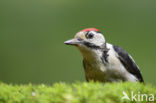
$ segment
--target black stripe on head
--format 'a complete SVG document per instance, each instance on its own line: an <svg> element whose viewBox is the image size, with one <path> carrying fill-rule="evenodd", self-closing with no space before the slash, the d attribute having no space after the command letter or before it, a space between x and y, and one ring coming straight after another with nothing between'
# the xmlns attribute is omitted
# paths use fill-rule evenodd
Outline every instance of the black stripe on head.
<svg viewBox="0 0 156 103"><path fill-rule="evenodd" d="M101 47L89 42L84 41L83 44L88 47L94 49L101 49Z"/></svg>

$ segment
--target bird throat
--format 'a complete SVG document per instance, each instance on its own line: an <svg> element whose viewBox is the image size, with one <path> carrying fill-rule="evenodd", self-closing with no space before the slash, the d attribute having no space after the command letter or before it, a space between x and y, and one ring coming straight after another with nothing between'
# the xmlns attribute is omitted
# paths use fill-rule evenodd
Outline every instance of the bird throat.
<svg viewBox="0 0 156 103"><path fill-rule="evenodd" d="M90 49L85 48L87 49L83 49L79 48L82 54L84 59L89 62L89 61L92 62L96 62L98 58L99 61L99 59L102 60L103 63L107 63L108 62L107 57L109 56L108 53L109 50L106 45L106 41L105 44L104 42L102 46L98 46L92 43L86 42L84 42L84 45Z"/></svg>

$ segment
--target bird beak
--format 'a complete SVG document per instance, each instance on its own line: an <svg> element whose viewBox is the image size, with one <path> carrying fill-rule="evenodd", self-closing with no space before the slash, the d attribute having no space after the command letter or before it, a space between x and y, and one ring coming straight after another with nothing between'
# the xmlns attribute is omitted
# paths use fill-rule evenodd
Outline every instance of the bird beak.
<svg viewBox="0 0 156 103"><path fill-rule="evenodd" d="M81 43L81 41L78 41L78 40L74 38L75 39L68 40L64 42L64 44L71 45L77 45Z"/></svg>

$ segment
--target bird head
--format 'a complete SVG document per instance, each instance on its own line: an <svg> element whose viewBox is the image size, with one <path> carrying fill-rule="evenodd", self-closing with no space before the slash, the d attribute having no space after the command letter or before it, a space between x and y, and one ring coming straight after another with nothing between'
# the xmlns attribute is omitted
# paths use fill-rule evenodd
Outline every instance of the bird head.
<svg viewBox="0 0 156 103"><path fill-rule="evenodd" d="M98 29L94 28L86 28L88 29L84 29L77 33L76 34L74 38L66 41L64 43L68 45L73 45L79 48L80 49L98 49L102 47L105 43L106 42L104 37L100 31Z"/></svg>

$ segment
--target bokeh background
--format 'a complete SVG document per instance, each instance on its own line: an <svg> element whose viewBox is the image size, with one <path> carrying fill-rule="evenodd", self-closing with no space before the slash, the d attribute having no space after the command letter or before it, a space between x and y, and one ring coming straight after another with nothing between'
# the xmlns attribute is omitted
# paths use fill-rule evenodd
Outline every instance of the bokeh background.
<svg viewBox="0 0 156 103"><path fill-rule="evenodd" d="M82 29L90 27L94 27L100 29L103 33L108 42L114 44L118 45L125 49L132 55L136 62L139 66L142 72L145 81L152 84L156 84L156 42L156 1L154 0L85 0L0 0L0 81L7 83L37 83L47 83L64 82L85 81L85 78L82 63L82 59L81 55L78 50L74 47L64 45L63 42L73 37L76 33Z"/></svg>

